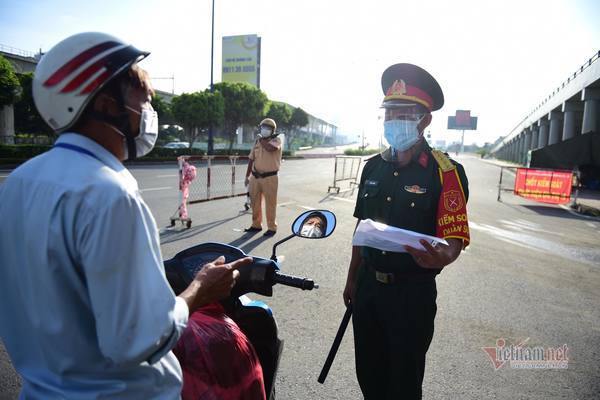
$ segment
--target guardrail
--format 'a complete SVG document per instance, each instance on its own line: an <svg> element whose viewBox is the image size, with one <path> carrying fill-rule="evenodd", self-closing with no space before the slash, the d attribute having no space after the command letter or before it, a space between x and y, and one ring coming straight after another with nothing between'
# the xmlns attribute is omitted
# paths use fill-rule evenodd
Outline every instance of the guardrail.
<svg viewBox="0 0 600 400"><path fill-rule="evenodd" d="M335 155L334 176L333 185L328 187L328 193L334 188L338 194L340 192L340 188L337 184L341 181L349 181L349 188L353 185L358 185L357 181L361 163L363 158L359 156L343 156Z"/></svg>
<svg viewBox="0 0 600 400"><path fill-rule="evenodd" d="M0 135L0 144L9 145L21 144L40 145L51 145L56 141L56 137L44 135L36 135L24 137L25 136L5 135Z"/></svg>

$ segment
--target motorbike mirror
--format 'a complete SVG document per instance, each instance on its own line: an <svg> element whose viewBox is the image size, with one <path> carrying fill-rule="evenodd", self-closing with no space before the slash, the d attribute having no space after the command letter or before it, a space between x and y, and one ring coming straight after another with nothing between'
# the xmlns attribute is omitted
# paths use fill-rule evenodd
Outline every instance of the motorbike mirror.
<svg viewBox="0 0 600 400"><path fill-rule="evenodd" d="M331 211L325 210L311 210L304 213L297 217L292 226L292 231L294 235L305 238L318 239L326 238L332 234L336 225L336 217Z"/></svg>

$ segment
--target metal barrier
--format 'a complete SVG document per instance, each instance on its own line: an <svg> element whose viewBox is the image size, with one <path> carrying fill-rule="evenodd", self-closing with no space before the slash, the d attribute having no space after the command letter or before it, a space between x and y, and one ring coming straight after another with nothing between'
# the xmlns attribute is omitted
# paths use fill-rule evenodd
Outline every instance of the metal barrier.
<svg viewBox="0 0 600 400"><path fill-rule="evenodd" d="M341 181L349 180L349 188L353 185L358 185L357 181L361 163L363 157L357 156L335 156L334 177L333 185L328 187L328 193L334 188L338 194L340 191L340 187L336 184Z"/></svg>
<svg viewBox="0 0 600 400"><path fill-rule="evenodd" d="M0 135L0 144L9 145L25 144L36 145L52 145L58 136L40 135L21 136L11 135Z"/></svg>
<svg viewBox="0 0 600 400"><path fill-rule="evenodd" d="M574 196L570 197L571 191L570 189L568 198L571 202L571 207L577 206L578 191L580 180L580 173L577 169L572 171L566 170L557 170L541 168L533 168L517 167L501 166L498 188L497 201L501 202L501 192L511 192L516 195L533 200L541 201L547 203L552 203L559 204L559 201L544 201L543 198L561 197L552 191L553 186L553 173L572 173L571 183L571 187L575 188ZM545 185L542 185L543 190L528 191L527 189L521 189L517 190L516 183L518 170L525 170L525 180L527 180L527 171L532 170L550 173L550 176ZM503 176L507 176L504 172L505 169L513 172L508 180L508 186L502 186L503 182Z"/></svg>
<svg viewBox="0 0 600 400"><path fill-rule="evenodd" d="M247 195L247 189L244 184L246 170L248 162L248 157L234 156L180 156L178 159L179 181L180 201L177 209L174 215L170 219L172 227L176 221L180 221L190 227L192 222L191 218L187 217L187 212L182 213L185 204L190 204ZM196 177L187 185L187 199L184 198L183 184L183 173L184 161L196 168Z"/></svg>

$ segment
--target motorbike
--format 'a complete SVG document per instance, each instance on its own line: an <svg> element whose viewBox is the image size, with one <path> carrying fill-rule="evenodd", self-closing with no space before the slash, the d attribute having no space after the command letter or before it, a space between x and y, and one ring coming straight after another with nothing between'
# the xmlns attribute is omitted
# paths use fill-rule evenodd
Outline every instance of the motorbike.
<svg viewBox="0 0 600 400"><path fill-rule="evenodd" d="M284 342L279 336L277 324L272 311L264 302L250 299L246 294L253 293L269 297L273 296L273 287L277 284L307 290L317 289L318 286L312 279L285 274L280 270L282 258L277 256L277 247L295 237L310 239L322 239L331 235L335 229L336 221L335 215L327 210L312 210L300 214L292 224L292 233L274 244L270 258L266 258L250 255L253 259L252 263L239 269L240 274L228 298L221 301L226 316L232 319L246 336L254 349L262 368L266 399L275 400L275 382ZM169 260L164 261L165 270L168 281L176 294L182 292L190 283L198 271L205 265L222 255L228 263L247 256L241 249L227 244L210 242L197 245L181 251Z"/></svg>

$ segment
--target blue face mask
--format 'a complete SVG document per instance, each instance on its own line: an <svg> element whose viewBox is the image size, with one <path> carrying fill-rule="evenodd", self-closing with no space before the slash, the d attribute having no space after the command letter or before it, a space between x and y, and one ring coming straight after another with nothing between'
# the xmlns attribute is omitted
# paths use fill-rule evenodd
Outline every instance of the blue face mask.
<svg viewBox="0 0 600 400"><path fill-rule="evenodd" d="M406 120L392 120L384 122L384 136L391 147L400 152L408 150L411 147L417 142L419 138L418 125L421 120L414 121Z"/></svg>

